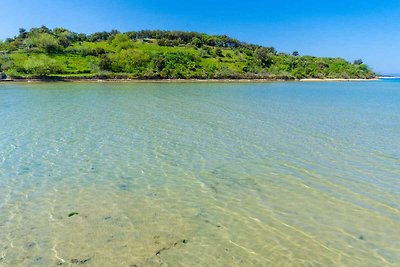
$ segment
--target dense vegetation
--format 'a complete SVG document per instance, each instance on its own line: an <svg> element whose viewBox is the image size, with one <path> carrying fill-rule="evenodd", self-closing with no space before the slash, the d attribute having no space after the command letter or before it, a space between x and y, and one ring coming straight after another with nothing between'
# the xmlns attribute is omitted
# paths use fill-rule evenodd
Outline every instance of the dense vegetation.
<svg viewBox="0 0 400 267"><path fill-rule="evenodd" d="M238 79L242 78L255 79L259 78L274 79L327 78L372 78L375 74L360 60L355 60L352 64L341 58L320 58L309 56L301 56L296 51L291 54L279 53L272 47L265 47L241 42L227 36L219 36L190 32L149 30L121 33L115 30L108 32L100 32L89 35L75 33L63 28L56 28L52 30L44 26L27 31L21 28L18 36L0 42L0 76L14 78L59 77L66 78L99 78L186 79L192 78L203 79L219 79L223 78Z"/></svg>

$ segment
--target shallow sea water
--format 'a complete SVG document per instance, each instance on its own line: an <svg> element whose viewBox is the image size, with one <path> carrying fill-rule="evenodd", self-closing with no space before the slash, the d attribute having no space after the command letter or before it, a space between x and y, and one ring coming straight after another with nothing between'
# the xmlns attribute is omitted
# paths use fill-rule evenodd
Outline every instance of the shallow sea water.
<svg viewBox="0 0 400 267"><path fill-rule="evenodd" d="M73 83L0 84L0 266L400 266L400 81L375 81L371 82L307 83ZM80 213L69 217L70 212Z"/></svg>

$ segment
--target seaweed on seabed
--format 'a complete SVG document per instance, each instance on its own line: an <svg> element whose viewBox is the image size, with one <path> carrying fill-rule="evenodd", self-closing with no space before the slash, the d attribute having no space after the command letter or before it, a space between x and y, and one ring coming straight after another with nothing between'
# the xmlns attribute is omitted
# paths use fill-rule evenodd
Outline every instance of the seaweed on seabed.
<svg viewBox="0 0 400 267"><path fill-rule="evenodd" d="M84 259L79 259L81 260L77 259L72 259L71 262L73 264L84 264L88 262L88 260L89 262L91 258L88 258Z"/></svg>
<svg viewBox="0 0 400 267"><path fill-rule="evenodd" d="M83 265L89 262L91 259L89 256L88 258L78 259L75 258L70 260L70 263L73 264L79 265ZM71 265L67 263L64 261L60 261L55 265L60 266L64 265L64 263L68 264L69 265Z"/></svg>
<svg viewBox="0 0 400 267"><path fill-rule="evenodd" d="M181 240L177 242L173 243L174 244L168 247L165 247L156 252L155 256L157 256L162 252L170 249L178 245L179 244L187 244L188 241L186 239L182 239L184 240Z"/></svg>
<svg viewBox="0 0 400 267"><path fill-rule="evenodd" d="M189 240L187 239L182 239L180 240L172 243L171 242L169 246L165 246L161 248L157 251L151 256L146 259L145 259L144 263L131 264L130 267L136 267L144 265L147 266L150 262L153 266L154 264L161 265L162 265L160 254L162 254L162 252L172 249L175 247L180 247L180 245L184 245L188 244ZM158 236L153 237L158 240L159 236ZM156 243L157 244L158 244L157 240Z"/></svg>
<svg viewBox="0 0 400 267"><path fill-rule="evenodd" d="M68 217L72 217L79 214L78 212L70 212L68 215Z"/></svg>

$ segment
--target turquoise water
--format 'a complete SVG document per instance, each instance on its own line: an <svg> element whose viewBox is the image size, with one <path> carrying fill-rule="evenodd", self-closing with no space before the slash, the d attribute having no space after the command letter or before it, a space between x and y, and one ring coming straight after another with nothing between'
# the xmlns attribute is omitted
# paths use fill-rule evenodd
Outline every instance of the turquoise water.
<svg viewBox="0 0 400 267"><path fill-rule="evenodd" d="M400 81L374 81L370 82L308 83L296 82L274 83L72 83L0 84L0 266L327 266L400 266ZM70 212L80 213L69 217Z"/></svg>

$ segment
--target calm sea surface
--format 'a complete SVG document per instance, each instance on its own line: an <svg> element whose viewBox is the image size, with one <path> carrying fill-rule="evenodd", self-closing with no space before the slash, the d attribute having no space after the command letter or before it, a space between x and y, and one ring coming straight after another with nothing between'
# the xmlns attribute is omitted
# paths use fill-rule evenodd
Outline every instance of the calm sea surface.
<svg viewBox="0 0 400 267"><path fill-rule="evenodd" d="M400 81L311 83L292 82L280 83L73 83L0 84L0 266L311 266L400 266Z"/></svg>

